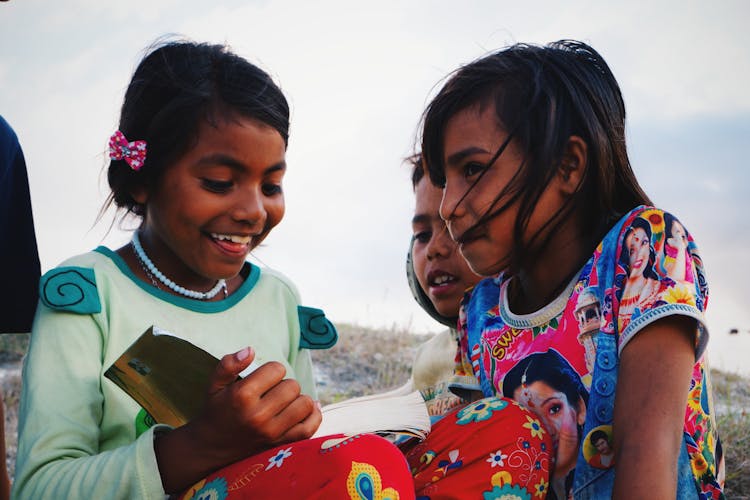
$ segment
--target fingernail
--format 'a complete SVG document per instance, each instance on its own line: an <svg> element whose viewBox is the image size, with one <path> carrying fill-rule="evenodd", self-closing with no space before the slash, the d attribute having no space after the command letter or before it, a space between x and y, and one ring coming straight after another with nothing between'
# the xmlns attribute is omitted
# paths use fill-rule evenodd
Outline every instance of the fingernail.
<svg viewBox="0 0 750 500"><path fill-rule="evenodd" d="M250 356L252 352L252 348L248 347L245 348L237 352L235 356L238 361L242 361L246 359Z"/></svg>

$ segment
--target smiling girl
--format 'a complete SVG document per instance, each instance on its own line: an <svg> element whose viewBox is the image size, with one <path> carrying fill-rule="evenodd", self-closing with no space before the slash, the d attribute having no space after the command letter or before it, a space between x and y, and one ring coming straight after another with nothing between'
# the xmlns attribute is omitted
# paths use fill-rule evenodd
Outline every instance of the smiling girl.
<svg viewBox="0 0 750 500"><path fill-rule="evenodd" d="M70 259L41 279L40 302L25 363L19 421L19 441L14 498L163 498L166 493L184 492L184 498L360 498L360 494L414 498L413 484L403 456L392 444L376 436L340 436L309 439L322 419L317 405L309 349L330 347L336 340L336 331L320 310L300 306L296 288L279 273L250 264L246 258L284 217L283 183L290 114L285 96L265 72L221 46L178 41L155 48L138 66L126 92L118 130L111 136L108 178L112 192L109 202L141 219L130 243L114 251L104 247ZM105 371L151 324L172 332L222 359L205 388L193 388L207 393L203 412L183 426L175 429L156 423L133 399L103 375ZM237 376L254 361L259 367L244 379Z"/></svg>

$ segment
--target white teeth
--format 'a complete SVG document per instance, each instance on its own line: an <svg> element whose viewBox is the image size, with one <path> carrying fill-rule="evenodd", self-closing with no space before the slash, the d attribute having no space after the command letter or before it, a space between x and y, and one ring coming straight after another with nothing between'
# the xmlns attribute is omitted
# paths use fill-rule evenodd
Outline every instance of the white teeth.
<svg viewBox="0 0 750 500"><path fill-rule="evenodd" d="M435 285L441 285L448 282L453 281L453 277L452 277L448 275L442 275L437 277L433 280Z"/></svg>
<svg viewBox="0 0 750 500"><path fill-rule="evenodd" d="M230 241L234 243L243 244L248 244L251 240L251 236L230 235L211 233L212 238L221 241Z"/></svg>

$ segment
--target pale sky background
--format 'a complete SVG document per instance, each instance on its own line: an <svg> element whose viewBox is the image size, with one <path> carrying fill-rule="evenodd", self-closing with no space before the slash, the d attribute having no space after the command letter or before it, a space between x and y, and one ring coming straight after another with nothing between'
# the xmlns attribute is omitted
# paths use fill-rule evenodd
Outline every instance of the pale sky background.
<svg viewBox="0 0 750 500"><path fill-rule="evenodd" d="M750 355L750 309L744 284L750 283L750 177L746 163L750 153L750 1L603 2L582 0L526 2L497 0L481 1L240 1L211 2L190 0L106 2L91 0L14 0L0 4L0 112L16 130L27 158L38 242L43 270L103 243L114 248L130 239L128 233L115 230L105 237L113 212L94 224L107 190L102 172L108 138L115 128L124 91L144 48L161 35L174 32L200 41L223 42L273 75L293 106L286 184L287 216L256 253L262 262L285 273L297 284L305 304L324 308L333 321L422 332L442 329L412 301L403 270L413 203L408 169L401 160L411 152L419 116L445 74L489 51L517 41L540 43L572 37L592 44L605 57L622 87L628 112L629 149L637 176L657 205L677 214L699 243L706 264L711 292L707 318L712 337L709 349L713 366L750 373L744 358ZM738 335L727 334L732 326L741 329Z"/></svg>

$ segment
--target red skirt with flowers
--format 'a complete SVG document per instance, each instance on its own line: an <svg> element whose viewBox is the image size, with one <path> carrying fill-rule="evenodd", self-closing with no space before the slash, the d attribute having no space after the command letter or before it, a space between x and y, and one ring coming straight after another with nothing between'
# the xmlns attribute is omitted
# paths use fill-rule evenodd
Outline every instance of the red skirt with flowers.
<svg viewBox="0 0 750 500"><path fill-rule="evenodd" d="M325 499L386 500L479 498L545 499L548 490L552 456L551 438L536 416L512 400L492 397L483 399L452 411L434 425L432 431L424 441L411 440L401 445L401 450L385 439L372 435L332 436L301 441L280 446L231 465L207 477L179 496L179 500L213 499Z"/></svg>
<svg viewBox="0 0 750 500"><path fill-rule="evenodd" d="M413 474L417 499L430 500L464 498L493 499L543 499L547 496L553 454L551 438L535 415L510 399L491 397L482 399L450 412L434 425L426 440L410 445L402 445Z"/></svg>
<svg viewBox="0 0 750 500"><path fill-rule="evenodd" d="M408 500L415 499L413 481L403 455L398 448L385 439L374 435L360 435L352 436L338 435L300 441L280 446L228 466L207 477L179 496L179 500L268 499L351 499Z"/></svg>

